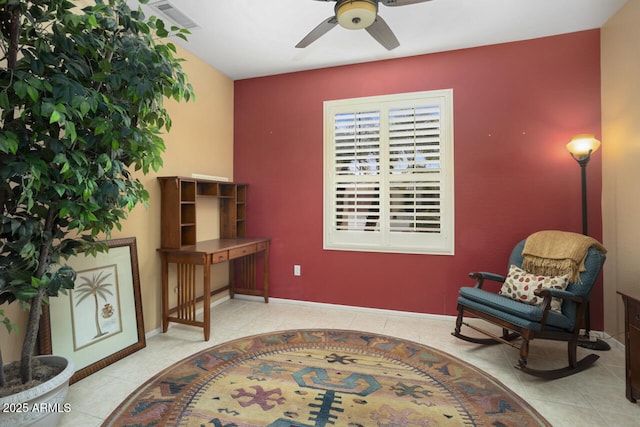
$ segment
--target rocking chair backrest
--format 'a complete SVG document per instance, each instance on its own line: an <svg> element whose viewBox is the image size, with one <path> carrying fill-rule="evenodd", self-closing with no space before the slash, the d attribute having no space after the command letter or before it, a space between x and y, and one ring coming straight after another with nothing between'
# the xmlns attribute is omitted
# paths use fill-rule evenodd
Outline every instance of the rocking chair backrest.
<svg viewBox="0 0 640 427"><path fill-rule="evenodd" d="M569 283L566 290L589 300L591 292L599 275L601 268L605 261L606 255L591 246L585 261L585 271L580 273L580 279L579 283ZM521 268L523 260L522 251L526 240L523 240L514 247L509 260L509 265L515 265ZM569 319L575 319L576 315L576 306L574 303L564 302L562 306L562 313L566 315Z"/></svg>

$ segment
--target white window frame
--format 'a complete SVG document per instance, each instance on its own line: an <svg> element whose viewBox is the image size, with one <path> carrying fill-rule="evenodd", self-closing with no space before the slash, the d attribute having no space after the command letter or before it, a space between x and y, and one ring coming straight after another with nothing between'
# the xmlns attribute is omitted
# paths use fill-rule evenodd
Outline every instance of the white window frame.
<svg viewBox="0 0 640 427"><path fill-rule="evenodd" d="M453 89L440 90L326 101L324 103L324 196L323 247L327 250L335 250L448 255L454 255L454 178ZM439 133L436 137L439 157L434 162L418 161L418 156L414 155L412 164L417 165L411 172L391 172L394 168L399 171L397 155L394 161L390 144L390 134L397 135L390 131L391 115L399 110L408 111L414 109L433 109L439 119ZM359 119L366 122L362 136L367 142L359 142L368 150L379 153L379 167L376 162L363 173L345 172L345 157L340 145L336 140L337 118L352 117L357 124ZM416 184L412 192L395 191L395 197L412 196L408 203L420 207L422 202L436 201L439 213L433 229L414 227L424 217L419 213L413 214L412 221L398 222L399 215L390 214L398 204L397 199L393 202L390 189L402 176L404 188L411 188L412 184ZM347 190L340 195L340 190L354 185L363 189L360 196L367 211L375 211L374 215L353 214L348 221L344 221L344 200L355 192ZM353 147L354 164L362 165L372 161ZM353 139L358 140L358 125ZM392 223L401 226L392 231ZM363 170L361 166L349 170ZM421 230L414 233L408 228ZM344 167L338 168L338 161Z"/></svg>

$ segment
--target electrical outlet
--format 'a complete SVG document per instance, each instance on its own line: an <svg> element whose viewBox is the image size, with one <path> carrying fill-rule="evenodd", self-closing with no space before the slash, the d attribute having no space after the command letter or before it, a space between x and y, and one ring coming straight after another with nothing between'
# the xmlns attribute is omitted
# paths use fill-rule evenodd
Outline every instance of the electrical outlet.
<svg viewBox="0 0 640 427"><path fill-rule="evenodd" d="M294 276L301 276L301 266L299 265L294 265Z"/></svg>

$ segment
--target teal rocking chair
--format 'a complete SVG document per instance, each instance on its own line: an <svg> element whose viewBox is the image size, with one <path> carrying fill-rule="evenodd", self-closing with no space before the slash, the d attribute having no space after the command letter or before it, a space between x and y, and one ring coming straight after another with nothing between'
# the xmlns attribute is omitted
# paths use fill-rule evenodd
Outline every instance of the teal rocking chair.
<svg viewBox="0 0 640 427"><path fill-rule="evenodd" d="M565 279L567 283L566 290L551 288L534 291L539 304L525 303L511 297L483 289L484 281L494 281L504 284L506 277L496 274L484 272L471 273L470 277L476 280L474 287L462 287L459 291L457 306L458 314L453 335L468 342L483 344L505 343L519 350L519 359L516 368L529 374L548 379L561 378L581 371L592 365L600 356L592 353L577 361L577 347L591 292L598 277L606 257L604 248L592 245L588 250L579 279L572 283ZM550 370L534 369L527 365L530 343L534 338L567 342L568 356L568 366ZM469 315L489 322L502 328L502 335L494 334L466 321L464 315ZM527 240L523 240L513 248L509 261L510 272L513 266L522 268L523 260L523 249ZM463 325L485 335L488 338L479 338L465 335L461 332ZM553 300L557 301L556 310L552 309ZM522 338L518 346L514 340Z"/></svg>

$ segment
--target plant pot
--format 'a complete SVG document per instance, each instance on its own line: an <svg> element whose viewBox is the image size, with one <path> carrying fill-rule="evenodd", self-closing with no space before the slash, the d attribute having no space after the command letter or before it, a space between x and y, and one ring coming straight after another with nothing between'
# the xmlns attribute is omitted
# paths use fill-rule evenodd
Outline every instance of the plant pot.
<svg viewBox="0 0 640 427"><path fill-rule="evenodd" d="M57 425L62 414L71 410L70 406L65 401L69 387L69 381L75 370L72 361L60 356L46 355L37 357L43 364L57 366L64 366L64 370L55 377L35 387L16 394L0 398L0 427L16 427L20 426L47 427L53 427Z"/></svg>

